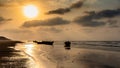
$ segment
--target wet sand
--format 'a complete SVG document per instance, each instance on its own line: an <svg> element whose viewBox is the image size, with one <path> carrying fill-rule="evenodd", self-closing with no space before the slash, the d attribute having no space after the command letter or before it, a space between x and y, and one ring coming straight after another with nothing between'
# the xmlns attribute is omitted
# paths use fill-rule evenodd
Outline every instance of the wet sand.
<svg viewBox="0 0 120 68"><path fill-rule="evenodd" d="M0 51L0 68L120 68L120 53L117 49L117 51L113 50L113 51L106 47L101 47L100 49L95 47L96 48L82 47L79 48L72 46L71 49L67 50L64 47L64 45L56 45L52 46L48 45L40 45L32 43L25 43L23 44L19 44L14 48L10 48L8 47Z"/></svg>
<svg viewBox="0 0 120 68"><path fill-rule="evenodd" d="M56 45L52 46L48 45L40 45L32 44L35 46L28 45L24 47L26 48L22 47L21 51L23 48L24 52L25 52L31 56L35 60L36 64L36 68L120 68L120 52L105 50L101 50L101 48L99 49L80 48L76 48L72 47L71 50L66 50L64 47L64 45ZM20 48L19 45L18 47Z"/></svg>
<svg viewBox="0 0 120 68"><path fill-rule="evenodd" d="M30 57L25 54L23 54L25 53L20 50L17 50L13 47L15 47L15 42L11 41L5 41L1 42L0 40L0 68L31 68L32 65L33 67L34 62L33 61Z"/></svg>

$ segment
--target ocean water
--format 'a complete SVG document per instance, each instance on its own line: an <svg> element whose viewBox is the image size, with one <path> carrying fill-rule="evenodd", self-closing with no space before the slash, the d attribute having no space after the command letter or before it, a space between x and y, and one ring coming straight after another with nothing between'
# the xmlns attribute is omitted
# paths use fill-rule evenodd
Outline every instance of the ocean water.
<svg viewBox="0 0 120 68"><path fill-rule="evenodd" d="M117 51L120 51L120 41L83 41L79 42L81 41L77 42L79 41L75 41L73 42L72 43L73 47L84 48L98 49L103 50Z"/></svg>
<svg viewBox="0 0 120 68"><path fill-rule="evenodd" d="M28 42L20 44L17 44L14 48L10 48L14 50L10 51L8 51L0 52L1 53L0 60L2 60L2 63L0 63L0 68L120 68L120 41L72 41L71 43L71 47L67 48L63 46L65 46L64 41L55 41L53 45L51 45L37 44L32 42ZM4 57L2 53L6 54L4 55ZM7 56L7 60L6 58Z"/></svg>
<svg viewBox="0 0 120 68"><path fill-rule="evenodd" d="M111 51L115 51L119 52L120 50L120 41L71 41L71 47L74 48L79 48L92 49L102 50ZM64 46L65 45L64 42L58 41L56 41L54 45L59 45Z"/></svg>

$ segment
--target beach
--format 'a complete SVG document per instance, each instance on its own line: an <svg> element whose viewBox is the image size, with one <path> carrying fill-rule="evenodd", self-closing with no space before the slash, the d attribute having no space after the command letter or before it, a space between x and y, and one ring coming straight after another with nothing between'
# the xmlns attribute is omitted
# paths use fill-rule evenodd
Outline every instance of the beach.
<svg viewBox="0 0 120 68"><path fill-rule="evenodd" d="M0 68L120 68L120 0L0 0Z"/></svg>
<svg viewBox="0 0 120 68"><path fill-rule="evenodd" d="M54 43L56 44L51 45L37 44L32 42L29 42L25 43L21 43L16 45L15 48L11 48L14 49L14 50L7 52L3 52L1 51L0 53L8 53L10 54L6 54L5 56L0 56L2 58L8 57L8 59L3 59L1 60L6 61L4 66L2 63L0 63L3 67L0 66L2 68L120 68L120 54L119 47L110 47L98 46L84 45L76 44L78 45L72 44L70 49L66 49L64 46L64 42L60 42L63 44ZM17 63L13 63L11 66L11 61L13 61ZM13 60L12 58L8 56L14 56ZM15 52L16 55L12 54L11 53L13 53ZM9 62L8 60L12 59ZM23 56L20 56L21 55Z"/></svg>

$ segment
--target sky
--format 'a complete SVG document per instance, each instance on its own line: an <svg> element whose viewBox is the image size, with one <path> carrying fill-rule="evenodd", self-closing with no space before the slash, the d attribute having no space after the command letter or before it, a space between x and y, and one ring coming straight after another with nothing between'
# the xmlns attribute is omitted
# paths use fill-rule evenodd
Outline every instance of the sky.
<svg viewBox="0 0 120 68"><path fill-rule="evenodd" d="M0 36L4 36L15 40L50 40L63 41L67 40L76 41L119 41L120 39L120 0L0 0ZM24 15L23 11L23 7L27 6L25 5L35 5L38 9L38 13L37 17L33 18L29 18Z"/></svg>

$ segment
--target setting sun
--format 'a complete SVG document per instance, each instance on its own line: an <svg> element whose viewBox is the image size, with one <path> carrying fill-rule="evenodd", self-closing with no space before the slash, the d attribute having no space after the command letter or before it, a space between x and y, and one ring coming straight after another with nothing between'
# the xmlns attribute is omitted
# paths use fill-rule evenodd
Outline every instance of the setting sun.
<svg viewBox="0 0 120 68"><path fill-rule="evenodd" d="M23 11L25 16L29 18L33 18L37 16L38 14L38 8L36 6L32 5L26 5L28 6L24 6Z"/></svg>

